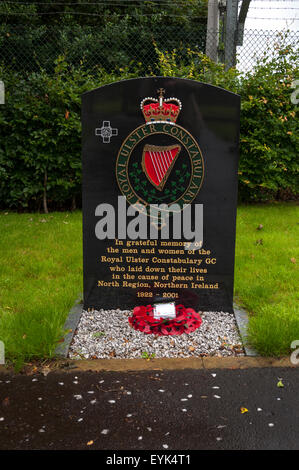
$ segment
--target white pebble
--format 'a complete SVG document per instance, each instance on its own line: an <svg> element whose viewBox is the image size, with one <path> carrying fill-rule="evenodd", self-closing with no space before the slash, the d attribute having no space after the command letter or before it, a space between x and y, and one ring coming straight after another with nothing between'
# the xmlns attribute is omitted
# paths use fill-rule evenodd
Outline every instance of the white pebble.
<svg viewBox="0 0 299 470"><path fill-rule="evenodd" d="M182 398L181 401L188 401L188 399L186 398Z"/></svg>
<svg viewBox="0 0 299 470"><path fill-rule="evenodd" d="M163 444L163 446L161 446L165 449L168 449L168 445L167 444Z"/></svg>
<svg viewBox="0 0 299 470"><path fill-rule="evenodd" d="M109 430L107 429L103 429L101 432L101 434L105 434L104 435L108 434Z"/></svg>
<svg viewBox="0 0 299 470"><path fill-rule="evenodd" d="M95 399L93 400L91 400L90 403L91 404L93 405L97 403L97 400Z"/></svg>
<svg viewBox="0 0 299 470"><path fill-rule="evenodd" d="M214 395L215 398L220 399L221 397L217 395Z"/></svg>
<svg viewBox="0 0 299 470"><path fill-rule="evenodd" d="M82 395L78 394L73 396L75 397L73 398L76 398L78 400L82 399Z"/></svg>
<svg viewBox="0 0 299 470"><path fill-rule="evenodd" d="M190 394L186 396L189 398L192 398L192 394Z"/></svg>
<svg viewBox="0 0 299 470"><path fill-rule="evenodd" d="M114 400L108 400L108 402L112 404L117 402Z"/></svg>
<svg viewBox="0 0 299 470"><path fill-rule="evenodd" d="M0 422L4 421L4 417L0 417Z"/></svg>
<svg viewBox="0 0 299 470"><path fill-rule="evenodd" d="M138 440L142 440L143 438L144 437L140 436L139 435Z"/></svg>
<svg viewBox="0 0 299 470"><path fill-rule="evenodd" d="M270 427L274 427L274 423L268 423L269 428Z"/></svg>
<svg viewBox="0 0 299 470"><path fill-rule="evenodd" d="M182 409L183 412L187 412L187 409Z"/></svg>

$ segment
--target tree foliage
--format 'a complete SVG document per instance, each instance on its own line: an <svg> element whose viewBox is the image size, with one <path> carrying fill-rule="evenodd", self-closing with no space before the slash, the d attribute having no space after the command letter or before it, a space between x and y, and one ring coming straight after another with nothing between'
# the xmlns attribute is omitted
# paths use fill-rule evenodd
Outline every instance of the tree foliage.
<svg viewBox="0 0 299 470"><path fill-rule="evenodd" d="M95 2L91 0L68 2L63 0L52 2L46 1L26 4L20 3L1 3L0 8L0 56L5 64L10 64L17 70L31 71L39 69L40 63L48 72L53 71L53 64L58 55L64 55L69 63L78 65L83 57L87 69L99 65L109 73L117 66L142 64L143 74L152 68L157 59L153 45L153 39L162 49L170 49L179 44L184 54L187 45L195 50L204 50L205 44L207 5L207 0L148 1L140 0Z"/></svg>
<svg viewBox="0 0 299 470"><path fill-rule="evenodd" d="M175 25L191 23L195 25L206 23L208 0L98 0L57 0L53 1L49 0L41 0L38 2L24 2L21 0L16 0L13 2L2 2L0 9L0 24L24 24L33 26L44 25L52 25L60 27L62 25L87 25L101 27L107 24L117 24L121 18L127 17L133 25L137 18L143 25L151 26L155 22L163 25Z"/></svg>

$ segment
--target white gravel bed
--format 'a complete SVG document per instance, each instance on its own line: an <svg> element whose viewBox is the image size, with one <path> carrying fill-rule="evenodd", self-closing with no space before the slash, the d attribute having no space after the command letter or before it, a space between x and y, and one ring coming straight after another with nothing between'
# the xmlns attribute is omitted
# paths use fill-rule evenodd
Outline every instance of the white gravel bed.
<svg viewBox="0 0 299 470"><path fill-rule="evenodd" d="M202 356L237 356L244 355L244 351L242 346L235 319L234 314L223 312L201 312L202 325L192 333L178 336L158 336L137 331L130 327L128 317L133 314L129 310L115 310L83 311L69 351L69 357L73 359L90 358L130 358L153 357L160 358Z"/></svg>

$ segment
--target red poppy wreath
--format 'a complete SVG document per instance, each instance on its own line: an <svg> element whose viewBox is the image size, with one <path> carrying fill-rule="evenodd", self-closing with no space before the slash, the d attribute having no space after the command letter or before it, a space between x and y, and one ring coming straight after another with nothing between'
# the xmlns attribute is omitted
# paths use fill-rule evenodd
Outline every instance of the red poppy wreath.
<svg viewBox="0 0 299 470"><path fill-rule="evenodd" d="M131 315L128 320L131 326L135 329L141 331L146 334L153 334L161 336L164 335L180 335L183 333L190 333L199 328L202 322L200 315L190 308L186 308L182 305L176 305L176 317L172 319L154 318L153 306L149 305L147 306L139 306L134 308L132 317Z"/></svg>

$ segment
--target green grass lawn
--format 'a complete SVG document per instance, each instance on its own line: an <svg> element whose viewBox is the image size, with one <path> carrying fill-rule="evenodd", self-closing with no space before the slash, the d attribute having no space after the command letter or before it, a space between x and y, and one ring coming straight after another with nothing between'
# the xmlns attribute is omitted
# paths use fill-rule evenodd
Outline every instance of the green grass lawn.
<svg viewBox="0 0 299 470"><path fill-rule="evenodd" d="M82 290L82 257L81 212L72 213L30 214L0 213L0 226L1 232L0 249L0 339L5 342L6 356L15 362L21 362L27 359L50 357L63 333L62 327L69 310ZM235 299L250 312L250 324L249 337L251 344L263 355L281 355L290 353L290 343L299 337L298 286L298 229L298 208L293 204L282 203L270 205L244 206L238 207L235 282ZM261 230L256 230L260 224L264 225Z"/></svg>
<svg viewBox="0 0 299 470"><path fill-rule="evenodd" d="M235 278L235 297L239 304L245 307L250 314L249 331L249 341L262 355L281 355L290 353L290 345L293 340L299 340L299 312L298 303L299 283L298 270L299 258L298 254L299 226L299 208L294 204L285 203L281 204L250 206L242 206L238 208L236 247ZM260 223L264 227L260 230L256 230Z"/></svg>
<svg viewBox="0 0 299 470"><path fill-rule="evenodd" d="M82 258L81 211L73 213L29 214L1 213L0 218L0 339L5 342L6 356L21 363L25 359L36 357L50 357L54 350L57 342L62 335L62 327L68 312L82 290Z"/></svg>

